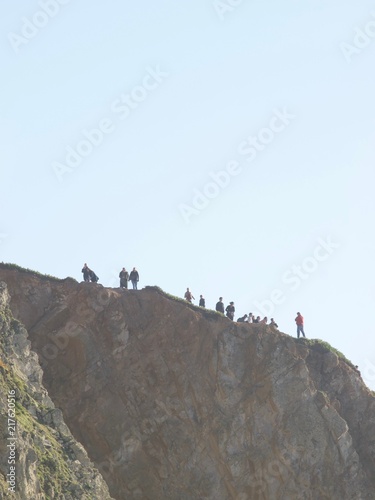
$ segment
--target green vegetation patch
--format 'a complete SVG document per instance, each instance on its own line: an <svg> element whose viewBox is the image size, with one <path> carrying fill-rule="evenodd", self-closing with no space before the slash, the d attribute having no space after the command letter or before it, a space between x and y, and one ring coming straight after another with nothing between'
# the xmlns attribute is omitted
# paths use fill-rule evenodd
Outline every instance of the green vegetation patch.
<svg viewBox="0 0 375 500"><path fill-rule="evenodd" d="M153 290L167 298L178 302L183 304L192 310L201 312L206 317L209 319L216 319L220 316L222 318L226 316L221 313L211 309L204 308L189 302L185 299L168 293L163 290L157 286L146 286L145 289L149 290Z"/></svg>
<svg viewBox="0 0 375 500"><path fill-rule="evenodd" d="M351 367L355 369L356 368L354 364L347 358L346 359L345 355L338 350L331 346L328 342L318 339L307 339L307 338L303 340L305 344L309 345L309 347L318 352L324 353L330 351L337 355L339 359L343 360L343 361Z"/></svg>
<svg viewBox="0 0 375 500"><path fill-rule="evenodd" d="M3 329L9 326L13 318L10 310L9 307L6 307L0 310L0 328Z"/></svg>
<svg viewBox="0 0 375 500"><path fill-rule="evenodd" d="M58 282L62 282L66 280L73 280L75 283L76 281L74 278L68 277L64 279L61 279L51 275L45 274L43 274L37 271L26 268L24 268L16 264L11 263L7 263L1 262L0 265L0 269L16 270L16 271L33 275L38 277L43 280L50 280Z"/></svg>
<svg viewBox="0 0 375 500"><path fill-rule="evenodd" d="M75 488L81 489L81 486L70 470L68 464L69 457L61 444L57 441L51 428L39 421L29 413L24 404L32 404L40 414L45 413L45 408L42 408L27 392L26 385L15 374L10 372L3 378L0 391L6 394L11 388L16 390L16 401L15 410L17 425L17 434L22 437L24 441L29 443L37 457L36 472L41 488L45 495L46 500L54 498L63 498L64 492L68 491Z"/></svg>
<svg viewBox="0 0 375 500"><path fill-rule="evenodd" d="M81 492L83 487L69 469L69 459L73 459L55 437L56 431L43 423L43 416L49 409L34 399L26 382L8 361L4 346L5 340L4 335L17 327L18 322L13 323L12 315L5 311L7 323L0 325L0 394L4 399L11 389L16 391L15 414L17 425L17 433L20 438L19 443L24 441L27 447L31 447L37 456L36 473L46 500L51 500L55 498L64 498L64 492L76 490ZM0 479L0 498L3 498L3 494L6 484ZM35 408L38 416L34 417L29 411L30 406Z"/></svg>

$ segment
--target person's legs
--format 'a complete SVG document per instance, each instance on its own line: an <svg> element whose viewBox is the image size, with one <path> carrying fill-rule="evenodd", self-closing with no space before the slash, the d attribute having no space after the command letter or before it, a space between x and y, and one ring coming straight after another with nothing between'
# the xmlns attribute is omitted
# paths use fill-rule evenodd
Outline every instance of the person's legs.
<svg viewBox="0 0 375 500"><path fill-rule="evenodd" d="M302 333L303 337L305 337L304 328L303 330L303 325L297 325L297 338L301 337L300 336L300 333Z"/></svg>

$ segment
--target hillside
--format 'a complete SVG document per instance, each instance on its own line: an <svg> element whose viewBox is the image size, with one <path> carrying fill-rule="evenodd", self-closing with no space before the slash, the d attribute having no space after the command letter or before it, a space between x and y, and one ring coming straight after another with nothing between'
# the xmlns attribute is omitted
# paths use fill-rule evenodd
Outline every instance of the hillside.
<svg viewBox="0 0 375 500"><path fill-rule="evenodd" d="M375 399L357 372L345 358L322 342L299 340L264 325L233 323L215 312L201 309L169 296L155 286L138 291L110 289L91 283L78 283L72 279L60 280L2 264L0 268L0 281L5 282L9 291L11 313L27 329L32 348L38 355L43 374L43 382L54 405L61 410L64 420L75 439L83 445L89 457L104 477L112 497L119 500L195 499L230 500L264 499L371 500L375 499Z"/></svg>

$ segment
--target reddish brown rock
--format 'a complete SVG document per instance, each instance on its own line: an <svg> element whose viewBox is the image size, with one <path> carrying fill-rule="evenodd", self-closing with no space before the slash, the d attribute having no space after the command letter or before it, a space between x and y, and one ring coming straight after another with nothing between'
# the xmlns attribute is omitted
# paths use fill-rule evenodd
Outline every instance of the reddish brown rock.
<svg viewBox="0 0 375 500"><path fill-rule="evenodd" d="M112 496L118 499L210 499L214 500L279 499L375 499L375 399L350 364L322 343L295 339L264 326L234 323L214 312L204 310L172 298L157 288L151 287L137 291L104 288L100 285L53 279L0 266L0 279L6 282L9 289L13 314L27 326L33 349L38 353L44 373L44 382L53 401L62 411L67 425L106 479Z"/></svg>

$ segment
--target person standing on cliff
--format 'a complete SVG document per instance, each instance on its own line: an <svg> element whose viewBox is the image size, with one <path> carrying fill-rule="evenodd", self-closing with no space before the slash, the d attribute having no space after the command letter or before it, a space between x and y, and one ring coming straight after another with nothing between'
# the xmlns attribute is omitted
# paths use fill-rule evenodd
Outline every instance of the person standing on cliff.
<svg viewBox="0 0 375 500"><path fill-rule="evenodd" d="M120 288L128 289L129 274L126 270L124 266L119 274L120 282Z"/></svg>
<svg viewBox="0 0 375 500"><path fill-rule="evenodd" d="M302 333L303 337L305 337L304 328L304 319L300 312L297 312L297 316L295 319L295 321L297 325L297 338L301 337L300 336L300 333Z"/></svg>
<svg viewBox="0 0 375 500"><path fill-rule="evenodd" d="M137 290L137 284L139 280L139 274L135 267L134 267L130 274L129 278L132 283L133 289Z"/></svg>
<svg viewBox="0 0 375 500"><path fill-rule="evenodd" d="M196 300L195 299L192 293L189 289L188 287L185 293L184 297L188 302L192 303L192 300Z"/></svg>
<svg viewBox="0 0 375 500"><path fill-rule="evenodd" d="M83 267L81 272L83 273L83 278L85 282L89 282L90 280L90 270L86 262Z"/></svg>
<svg viewBox="0 0 375 500"><path fill-rule="evenodd" d="M278 325L277 324L272 317L270 321L270 326L271 326L276 329L278 329Z"/></svg>
<svg viewBox="0 0 375 500"><path fill-rule="evenodd" d="M96 275L94 271L90 269L89 272L89 278L91 282L96 283L99 281L99 277Z"/></svg>
<svg viewBox="0 0 375 500"><path fill-rule="evenodd" d="M199 305L200 307L204 307L205 309L205 300L203 296L204 295L200 295Z"/></svg>
<svg viewBox="0 0 375 500"><path fill-rule="evenodd" d="M235 302L230 302L230 303L226 308L226 315L229 319L233 321L234 317L235 310L234 303Z"/></svg>
<svg viewBox="0 0 375 500"><path fill-rule="evenodd" d="M216 304L216 311L221 313L224 314L224 308L223 297L219 297L219 301Z"/></svg>

